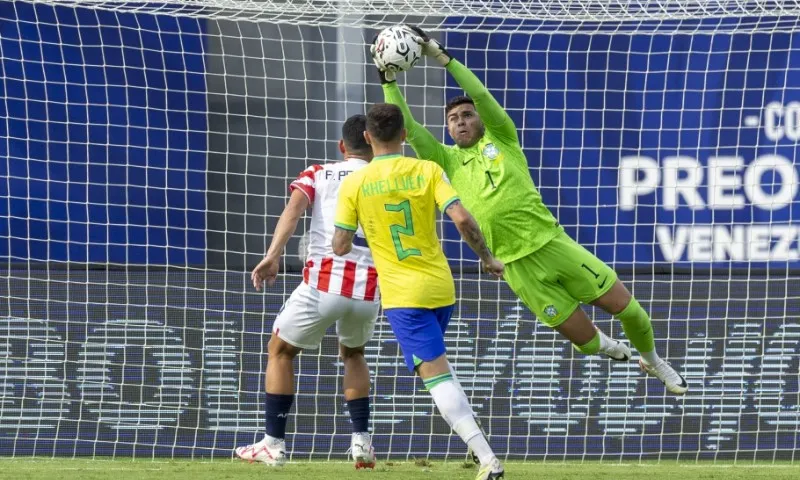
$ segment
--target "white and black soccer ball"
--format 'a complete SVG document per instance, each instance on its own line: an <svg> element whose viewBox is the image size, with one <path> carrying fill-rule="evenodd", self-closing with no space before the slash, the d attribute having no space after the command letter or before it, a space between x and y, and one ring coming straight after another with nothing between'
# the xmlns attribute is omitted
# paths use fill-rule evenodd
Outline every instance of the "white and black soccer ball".
<svg viewBox="0 0 800 480"><path fill-rule="evenodd" d="M403 25L396 25L385 29L379 33L375 41L375 47L374 58L377 65L380 69L396 72L406 71L415 66L422 56L422 49L420 44L415 39L419 36L408 27Z"/></svg>

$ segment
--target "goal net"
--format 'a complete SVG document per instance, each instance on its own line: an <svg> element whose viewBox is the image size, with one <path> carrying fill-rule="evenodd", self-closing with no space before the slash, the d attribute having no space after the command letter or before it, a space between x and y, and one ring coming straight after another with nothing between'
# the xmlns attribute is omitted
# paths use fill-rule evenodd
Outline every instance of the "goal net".
<svg viewBox="0 0 800 480"><path fill-rule="evenodd" d="M342 120L383 98L366 46L378 28L404 21L420 25L445 42L451 53L478 74L515 120L535 184L567 232L613 267L652 316L659 352L685 374L691 390L685 397L668 396L658 381L644 377L635 362L623 364L577 354L565 340L540 324L504 284L478 274L475 261L450 224L442 223L443 245L456 275L458 306L447 337L448 353L497 453L510 459L793 459L798 450L800 313L797 143L800 139L800 6L793 2L743 0L649 1L288 1L200 0L177 2L62 1L0 3L0 327L0 456L230 457L232 449L263 435L263 377L270 324L301 277L302 229L290 244L279 281L264 293L255 293L248 279L286 202L288 183L306 166L338 159L336 144ZM380 458L464 458L465 450L403 365L389 326L382 319L367 350L372 379L374 443ZM288 437L292 460L345 458L350 430L341 392L341 367L333 334L298 359L297 392ZM443 69L429 62L398 78L417 119L444 141L443 104L459 91ZM619 323L587 306L597 325L618 339L623 337Z"/></svg>

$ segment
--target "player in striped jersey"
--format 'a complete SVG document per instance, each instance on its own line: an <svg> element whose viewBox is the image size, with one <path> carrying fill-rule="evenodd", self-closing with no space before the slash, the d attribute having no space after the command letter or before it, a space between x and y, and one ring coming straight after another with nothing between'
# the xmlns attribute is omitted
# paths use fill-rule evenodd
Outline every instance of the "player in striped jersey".
<svg viewBox="0 0 800 480"><path fill-rule="evenodd" d="M308 207L312 208L308 253L303 274L303 281L292 294L276 318L268 346L268 359L266 375L265 437L257 443L236 449L236 454L245 461L259 461L272 466L282 465L286 462L285 430L295 391L293 359L304 349L316 349L328 328L335 323L340 344L340 352L344 365L344 393L353 426L351 450L357 468L374 468L375 458L368 429L370 412L369 397L370 379L363 348L372 335L379 308L379 295L376 269L363 237L358 235L352 252L342 257L334 255L331 246L334 229L334 218L339 187L347 175L367 165L372 159L372 150L363 137L367 118L363 115L353 115L344 123L339 148L346 160L340 162L312 166L304 170L290 185L291 197L279 220L266 256L253 271L251 277L253 285L259 292L265 280L270 287L275 282L282 253L300 218Z"/></svg>

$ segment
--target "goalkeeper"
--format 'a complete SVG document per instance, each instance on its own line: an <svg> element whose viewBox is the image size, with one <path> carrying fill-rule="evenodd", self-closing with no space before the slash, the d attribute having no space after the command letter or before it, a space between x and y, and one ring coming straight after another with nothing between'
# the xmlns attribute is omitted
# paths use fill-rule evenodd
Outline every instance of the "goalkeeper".
<svg viewBox="0 0 800 480"><path fill-rule="evenodd" d="M456 145L444 146L423 126L415 121L395 81L395 73L383 68L376 58L386 102L398 105L403 112L408 141L419 158L433 160L444 169L465 206L475 217L484 233L489 249L506 265L504 279L523 302L545 325L556 329L584 354L602 353L615 360L628 361L632 353L624 343L611 339L599 330L580 307L581 302L598 306L621 321L626 336L641 355L639 362L642 370L660 379L673 394L684 394L688 387L684 378L656 353L651 321L647 313L617 277L612 269L569 237L545 205L530 176L527 160L521 147L513 121L476 76L457 60L452 58L441 44L416 27L410 27L416 34L424 55L431 57L446 68L467 95L454 97L445 106L447 130Z"/></svg>

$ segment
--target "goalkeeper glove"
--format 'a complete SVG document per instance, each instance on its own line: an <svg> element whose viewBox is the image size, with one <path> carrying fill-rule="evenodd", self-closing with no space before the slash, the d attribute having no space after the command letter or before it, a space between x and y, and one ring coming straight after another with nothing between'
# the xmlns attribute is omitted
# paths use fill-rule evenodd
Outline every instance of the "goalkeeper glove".
<svg viewBox="0 0 800 480"><path fill-rule="evenodd" d="M397 81L395 72L385 69L380 64L376 56L376 50L377 48L376 43L378 36L377 34L373 37L370 49L370 53L372 57L378 72L381 85Z"/></svg>
<svg viewBox="0 0 800 480"><path fill-rule="evenodd" d="M452 59L450 55L442 44L429 36L419 27L407 25L407 27L416 33L421 40L420 44L422 48L422 53L427 56L432 57L439 62L442 66L446 66Z"/></svg>

